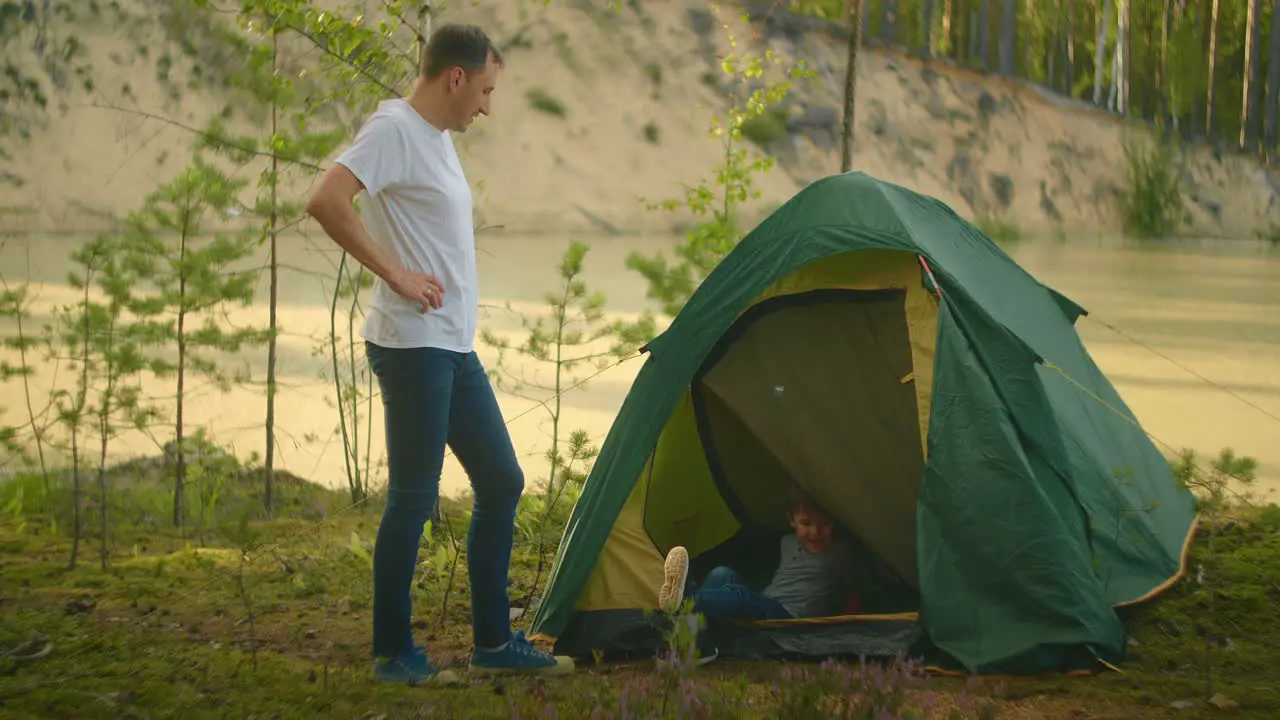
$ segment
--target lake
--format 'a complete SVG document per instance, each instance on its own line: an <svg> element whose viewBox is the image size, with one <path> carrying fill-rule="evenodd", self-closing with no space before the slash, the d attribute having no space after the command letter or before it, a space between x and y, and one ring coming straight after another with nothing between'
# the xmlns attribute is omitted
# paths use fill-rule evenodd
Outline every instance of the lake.
<svg viewBox="0 0 1280 720"><path fill-rule="evenodd" d="M1083 305L1091 313L1077 324L1091 354L1159 444L1212 455L1225 446L1259 460L1259 491L1274 493L1280 485L1280 310L1280 246L1242 241L1182 241L1139 243L1090 238L1023 240L1007 249L1030 272ZM278 466L327 485L345 486L346 479L327 351L321 353L329 328L330 291L339 254L319 230L281 239L279 390L277 406ZM529 236L487 232L478 239L483 306L480 324L513 339L521 336L519 313L545 310L544 294L556 286L555 268L569 236ZM263 448L265 348L226 359L235 368L248 372L256 383L223 394L206 381L191 381L186 421L243 456ZM77 300L66 278L71 253L85 238L45 236L8 239L0 253L0 266L9 285L28 279L37 287L35 326L48 322L49 307ZM584 279L607 295L609 312L631 317L650 307L643 280L623 265L628 252L667 250L677 239L669 236L582 236L591 246ZM583 428L601 443L643 359L636 358L605 371L584 386L565 393L562 428ZM502 392L500 400L531 485L546 474L544 456L549 429L547 412L531 401ZM21 382L0 385L1 422L20 423L26 414ZM267 281L264 273L255 306L231 313L234 323L267 325ZM155 441L138 432L114 441L118 458L158 452ZM466 478L452 457L446 463L443 491L452 494L465 486ZM372 452L376 463L382 448L381 407L375 397L372 424ZM44 370L33 381L33 390L43 396L54 375ZM510 366L514 374L534 372L536 362ZM496 353L481 344L481 357L492 367ZM173 389L151 384L147 389L159 397ZM369 430L362 417L359 430L362 447ZM576 378L595 372L590 367L577 371Z"/></svg>

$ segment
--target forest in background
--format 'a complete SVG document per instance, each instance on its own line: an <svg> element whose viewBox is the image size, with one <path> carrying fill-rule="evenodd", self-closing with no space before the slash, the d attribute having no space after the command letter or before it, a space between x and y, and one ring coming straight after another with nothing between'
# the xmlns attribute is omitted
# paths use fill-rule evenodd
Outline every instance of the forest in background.
<svg viewBox="0 0 1280 720"><path fill-rule="evenodd" d="M1280 24L1273 20L1280 12L1280 0L789 0L791 11L847 26L849 17L860 19L860 41L903 47L915 54L949 60L966 67L1029 80L1048 89L1121 115L1146 120L1187 140L1207 140L1273 161L1280 145Z"/></svg>

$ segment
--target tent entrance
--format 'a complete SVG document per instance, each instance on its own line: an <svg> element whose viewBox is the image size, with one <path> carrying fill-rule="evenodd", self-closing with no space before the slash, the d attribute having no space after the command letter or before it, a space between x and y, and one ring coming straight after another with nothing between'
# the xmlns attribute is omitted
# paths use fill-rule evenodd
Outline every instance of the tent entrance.
<svg viewBox="0 0 1280 720"><path fill-rule="evenodd" d="M754 585L765 585L779 561L777 538L788 530L785 513L790 483L805 489L889 572L889 582L913 593L916 587L916 497L924 465L904 290L825 289L779 296L760 302L741 315L711 351L691 386L699 436L717 489L742 526L736 537L695 560L694 575L700 576L716 564L732 564Z"/></svg>

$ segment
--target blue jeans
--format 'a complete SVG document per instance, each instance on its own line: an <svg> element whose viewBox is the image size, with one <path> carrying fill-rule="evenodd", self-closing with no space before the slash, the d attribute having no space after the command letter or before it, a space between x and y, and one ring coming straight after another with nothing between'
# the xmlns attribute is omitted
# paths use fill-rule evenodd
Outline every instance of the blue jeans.
<svg viewBox="0 0 1280 720"><path fill-rule="evenodd" d="M729 567L719 566L710 571L701 585L696 588L694 594L694 611L711 618L725 618L753 620L787 619L793 617L778 600L755 591L743 583L738 574Z"/></svg>
<svg viewBox="0 0 1280 720"><path fill-rule="evenodd" d="M480 648L499 648L512 637L507 589L516 511L525 481L488 376L475 352L465 354L432 348L393 349L366 343L367 358L379 382L383 400L389 477L386 503L376 540L373 562L373 654L378 657L398 657L413 650L410 591L424 525L436 508L446 445L451 448L470 478L475 502L466 541L474 644Z"/></svg>

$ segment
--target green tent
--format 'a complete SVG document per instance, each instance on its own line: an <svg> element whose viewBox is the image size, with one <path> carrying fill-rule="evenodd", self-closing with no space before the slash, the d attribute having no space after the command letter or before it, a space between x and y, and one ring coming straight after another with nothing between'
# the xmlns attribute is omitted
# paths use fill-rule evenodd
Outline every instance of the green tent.
<svg viewBox="0 0 1280 720"><path fill-rule="evenodd" d="M1122 661L1127 642L1118 609L1152 597L1181 577L1196 519L1193 500L1085 349L1073 325L1085 310L1029 275L991 241L940 201L860 173L846 173L811 183L749 233L705 280L667 330L654 340L571 515L532 631L569 655L652 652L662 644L663 618L655 612L664 556L673 545L689 549L695 581L717 564L729 564L763 587L776 565L789 483L796 483L825 505L865 552L859 569L866 593L856 614L740 624L718 632L720 654L753 656L911 653L939 671L1021 674L1092 670Z"/></svg>

